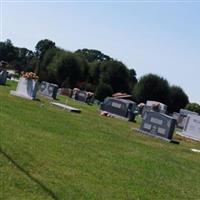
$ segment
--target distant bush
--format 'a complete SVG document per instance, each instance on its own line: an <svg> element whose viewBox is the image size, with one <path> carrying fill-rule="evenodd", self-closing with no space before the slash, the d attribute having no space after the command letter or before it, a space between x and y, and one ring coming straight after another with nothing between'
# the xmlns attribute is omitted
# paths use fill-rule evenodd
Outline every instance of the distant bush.
<svg viewBox="0 0 200 200"><path fill-rule="evenodd" d="M186 108L185 107L189 102L188 97L181 87L177 86L171 86L170 89L170 97L169 106L168 108L170 112L180 112L178 111L182 108Z"/></svg>
<svg viewBox="0 0 200 200"><path fill-rule="evenodd" d="M197 103L191 103L187 104L185 108L188 110L199 113L200 115L200 105Z"/></svg>
<svg viewBox="0 0 200 200"><path fill-rule="evenodd" d="M138 102L138 103L143 102L145 103L147 100L151 100L158 101L167 105L169 104L170 92L170 88L169 84L167 80L157 75L153 74L149 74L142 76L139 80L134 90L134 93Z"/></svg>
<svg viewBox="0 0 200 200"><path fill-rule="evenodd" d="M95 98L99 100L99 101L103 101L106 97L111 96L112 96L113 92L113 90L111 86L107 84L103 83L100 83L97 87L95 93Z"/></svg>

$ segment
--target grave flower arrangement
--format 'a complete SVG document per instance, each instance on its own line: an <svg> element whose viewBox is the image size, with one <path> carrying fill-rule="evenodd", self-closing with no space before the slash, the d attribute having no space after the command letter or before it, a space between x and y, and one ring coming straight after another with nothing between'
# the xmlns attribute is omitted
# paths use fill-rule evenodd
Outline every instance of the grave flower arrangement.
<svg viewBox="0 0 200 200"><path fill-rule="evenodd" d="M38 80L40 78L35 74L37 73L29 72L22 72L22 77L28 79Z"/></svg>

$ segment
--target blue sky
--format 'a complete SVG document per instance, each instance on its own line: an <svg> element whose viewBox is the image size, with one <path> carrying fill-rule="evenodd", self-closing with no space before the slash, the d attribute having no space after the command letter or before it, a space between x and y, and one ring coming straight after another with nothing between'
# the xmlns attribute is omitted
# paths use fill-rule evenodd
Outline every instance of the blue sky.
<svg viewBox="0 0 200 200"><path fill-rule="evenodd" d="M149 73L155 73L167 79L171 85L177 85L182 87L188 95L191 102L195 102L200 103L200 91L198 87L200 86L200 58L199 54L200 50L200 2L190 1L179 1L173 2L167 1L158 2L154 1L150 2L145 1L141 2L122 1L84 2L79 1L73 2L56 1L50 2L29 0L25 1L17 1L3 0L2 7L2 24L1 37L3 41L10 38L14 45L21 47L26 47L33 50L37 42L42 39L48 38L64 49L74 51L81 48L86 48L97 49L110 56L125 63L128 68L135 68L138 78L143 75Z"/></svg>

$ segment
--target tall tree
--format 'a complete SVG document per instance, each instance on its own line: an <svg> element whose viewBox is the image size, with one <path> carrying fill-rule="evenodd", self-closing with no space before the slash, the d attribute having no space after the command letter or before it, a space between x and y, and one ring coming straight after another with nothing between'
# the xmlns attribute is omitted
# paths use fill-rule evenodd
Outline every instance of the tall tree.
<svg viewBox="0 0 200 200"><path fill-rule="evenodd" d="M43 40L41 40L36 44L35 48L36 52L35 53L38 59L38 65L36 70L40 77L43 74L45 70L44 67L46 66L42 65L43 59L43 58L45 54L48 50L56 47L54 42L50 40L46 39Z"/></svg>
<svg viewBox="0 0 200 200"><path fill-rule="evenodd" d="M108 56L104 54L100 51L97 50L84 48L85 49L80 49L75 52L75 54L76 54L85 58L88 62L92 62L96 61L100 62L101 61L108 61L113 59Z"/></svg>
<svg viewBox="0 0 200 200"><path fill-rule="evenodd" d="M8 39L4 42L0 42L0 61L3 60L9 63L10 65L10 63L14 63L14 61L16 61L18 54L17 56L17 51L15 47L13 45L11 41L11 40Z"/></svg>
<svg viewBox="0 0 200 200"><path fill-rule="evenodd" d="M71 87L71 88L75 87L77 83L80 79L81 75L81 67L79 62L77 58L73 53L69 52L61 52L55 56L54 57L53 61L48 67L50 74L55 75L56 82L61 86Z"/></svg>
<svg viewBox="0 0 200 200"><path fill-rule="evenodd" d="M181 87L177 86L171 86L170 89L170 97L169 106L168 108L170 112L180 112L178 111L182 108L186 108L185 107L189 102L188 96L186 94Z"/></svg>
<svg viewBox="0 0 200 200"><path fill-rule="evenodd" d="M142 76L139 81L135 88L134 92L136 96L138 103L143 102L145 103L148 100L153 100L158 101L167 105L169 105L170 91L170 89L169 84L167 80L157 75L153 74L149 74Z"/></svg>
<svg viewBox="0 0 200 200"><path fill-rule="evenodd" d="M112 88L114 93L115 92L130 92L129 88L129 84L128 82L130 77L129 72L129 71L125 65L121 62L117 61L110 60L112 61L106 61L101 63L100 68L100 81L104 83L109 84Z"/></svg>

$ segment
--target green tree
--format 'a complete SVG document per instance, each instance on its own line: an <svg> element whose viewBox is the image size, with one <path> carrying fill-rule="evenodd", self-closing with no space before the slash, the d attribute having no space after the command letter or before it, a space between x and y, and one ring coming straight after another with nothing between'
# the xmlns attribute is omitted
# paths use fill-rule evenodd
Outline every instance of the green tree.
<svg viewBox="0 0 200 200"><path fill-rule="evenodd" d="M72 88L76 86L77 82L80 80L81 76L81 68L80 63L76 56L73 53L69 52L64 52L64 51L55 55L52 62L51 63L48 67L49 72L51 77L54 77L56 81L59 85L68 87Z"/></svg>
<svg viewBox="0 0 200 200"><path fill-rule="evenodd" d="M134 93L138 102L138 103L143 102L145 103L148 100L153 100L158 101L167 105L169 105L170 91L170 89L169 84L167 80L157 75L153 74L149 74L142 76L139 80L139 81L134 90Z"/></svg>
<svg viewBox="0 0 200 200"><path fill-rule="evenodd" d="M48 50L56 47L54 42L50 40L46 39L42 40L41 40L36 44L35 48L36 52L35 50L36 57L38 58L38 63L37 68L36 70L39 75L42 73L44 73L45 69L45 67L43 70L44 65L42 65L43 59L44 56L47 51Z"/></svg>
<svg viewBox="0 0 200 200"><path fill-rule="evenodd" d="M117 61L110 60L112 61L106 61L101 63L100 68L100 82L102 82L108 84L112 87L114 93L117 92L130 92L129 87L129 80L130 76L129 71L125 65L121 62Z"/></svg>
<svg viewBox="0 0 200 200"><path fill-rule="evenodd" d="M188 110L199 113L200 115L200 105L197 103L188 103L185 108Z"/></svg>
<svg viewBox="0 0 200 200"><path fill-rule="evenodd" d="M171 86L170 89L170 99L169 106L168 108L170 112L180 112L178 111L182 108L186 108L185 107L189 102L188 97L181 87L177 86Z"/></svg>
<svg viewBox="0 0 200 200"><path fill-rule="evenodd" d="M17 50L13 45L11 41L11 40L8 39L4 42L0 42L0 61L3 60L9 63L10 64L15 62L13 61L16 61L18 54L17 55Z"/></svg>
<svg viewBox="0 0 200 200"><path fill-rule="evenodd" d="M113 59L108 56L104 54L100 51L97 50L84 48L85 49L80 49L75 52L75 54L76 54L85 58L88 62L92 62L96 61L100 62L101 61L108 61Z"/></svg>
<svg viewBox="0 0 200 200"><path fill-rule="evenodd" d="M97 87L95 93L95 98L99 100L99 101L103 101L106 97L111 96L112 96L113 92L112 87L109 85L104 83L100 83Z"/></svg>

